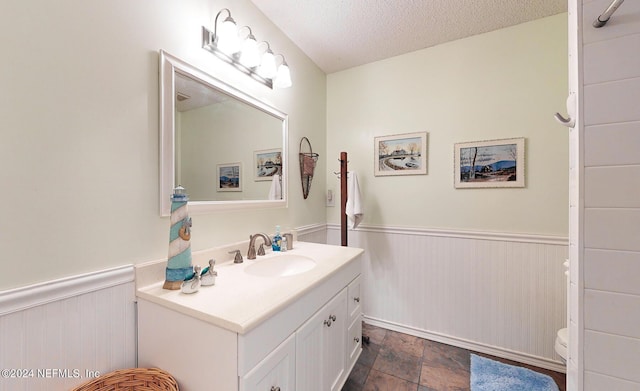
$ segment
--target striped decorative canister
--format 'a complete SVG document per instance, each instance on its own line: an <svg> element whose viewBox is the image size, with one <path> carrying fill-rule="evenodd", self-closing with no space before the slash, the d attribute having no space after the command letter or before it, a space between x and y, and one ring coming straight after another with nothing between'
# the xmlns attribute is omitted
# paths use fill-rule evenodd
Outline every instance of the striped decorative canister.
<svg viewBox="0 0 640 391"><path fill-rule="evenodd" d="M192 258L191 254L190 239L191 219L188 214L187 204L188 200L188 196L183 187L179 186L175 188L171 198L172 199L170 220L171 220L168 261L166 269L166 278L163 287L165 289L176 290L180 289L182 282L193 274Z"/></svg>

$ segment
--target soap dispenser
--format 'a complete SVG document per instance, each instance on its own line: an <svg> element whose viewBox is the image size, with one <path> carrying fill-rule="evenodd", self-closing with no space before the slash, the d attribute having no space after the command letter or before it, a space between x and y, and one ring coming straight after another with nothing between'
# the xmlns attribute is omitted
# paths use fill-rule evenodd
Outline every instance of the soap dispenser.
<svg viewBox="0 0 640 391"><path fill-rule="evenodd" d="M280 227L278 224L276 227L276 232L273 238L272 243L272 250L275 251L281 251L281 245L282 239L280 231Z"/></svg>

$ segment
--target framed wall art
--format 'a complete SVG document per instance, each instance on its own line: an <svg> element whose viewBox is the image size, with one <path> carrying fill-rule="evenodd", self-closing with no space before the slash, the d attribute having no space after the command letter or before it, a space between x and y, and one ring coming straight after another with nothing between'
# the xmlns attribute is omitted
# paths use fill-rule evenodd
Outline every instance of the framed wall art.
<svg viewBox="0 0 640 391"><path fill-rule="evenodd" d="M427 132L417 132L404 134L374 137L374 155L375 159L374 168L374 172L375 176L416 175L423 175L427 173Z"/></svg>
<svg viewBox="0 0 640 391"><path fill-rule="evenodd" d="M454 180L455 188L488 188L511 187L525 187L525 138L519 138L507 139L457 143L454 147Z"/></svg>
<svg viewBox="0 0 640 391"><path fill-rule="evenodd" d="M232 163L218 164L216 169L217 175L216 190L220 192L229 191L242 191L242 165L241 161L236 163Z"/></svg>
<svg viewBox="0 0 640 391"><path fill-rule="evenodd" d="M273 149L257 151L254 152L254 181L268 181L273 179L272 177L277 174L282 176L282 149Z"/></svg>

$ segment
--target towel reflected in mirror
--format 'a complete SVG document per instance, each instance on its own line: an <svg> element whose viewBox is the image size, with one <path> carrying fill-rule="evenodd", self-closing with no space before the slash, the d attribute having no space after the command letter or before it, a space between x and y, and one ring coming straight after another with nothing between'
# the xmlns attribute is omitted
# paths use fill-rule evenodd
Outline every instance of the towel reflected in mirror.
<svg viewBox="0 0 640 391"><path fill-rule="evenodd" d="M274 174L273 177L270 188L268 196L269 201L270 200L281 200L282 198L282 183L279 174Z"/></svg>

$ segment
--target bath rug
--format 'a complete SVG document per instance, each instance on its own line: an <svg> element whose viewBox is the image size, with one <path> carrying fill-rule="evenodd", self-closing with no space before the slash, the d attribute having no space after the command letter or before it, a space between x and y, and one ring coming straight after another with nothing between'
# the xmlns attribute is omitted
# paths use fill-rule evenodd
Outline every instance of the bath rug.
<svg viewBox="0 0 640 391"><path fill-rule="evenodd" d="M539 373L526 368L509 365L483 357L471 354L471 391L559 391L555 382L550 376Z"/></svg>

